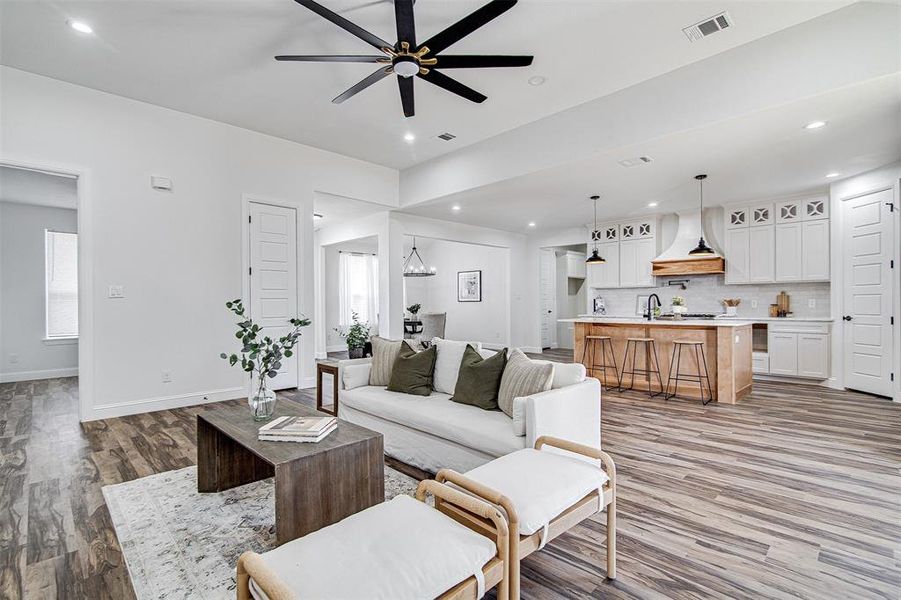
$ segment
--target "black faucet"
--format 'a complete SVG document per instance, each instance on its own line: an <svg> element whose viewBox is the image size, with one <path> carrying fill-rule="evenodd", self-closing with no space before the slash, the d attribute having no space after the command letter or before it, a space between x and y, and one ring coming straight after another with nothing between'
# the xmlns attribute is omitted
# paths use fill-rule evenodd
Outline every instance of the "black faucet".
<svg viewBox="0 0 901 600"><path fill-rule="evenodd" d="M661 306L661 302L659 296L655 293L648 296L647 311L647 320L650 321L654 320L654 314L652 304L652 299L656 299L657 308Z"/></svg>

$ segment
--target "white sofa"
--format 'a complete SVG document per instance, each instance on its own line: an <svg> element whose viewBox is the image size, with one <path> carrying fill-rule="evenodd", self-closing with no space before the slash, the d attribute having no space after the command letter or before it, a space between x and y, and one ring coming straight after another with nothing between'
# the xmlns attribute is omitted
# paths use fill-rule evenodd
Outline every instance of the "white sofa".
<svg viewBox="0 0 901 600"><path fill-rule="evenodd" d="M487 411L477 407L453 402L450 395L436 392L426 397L387 391L384 386L368 386L371 358L339 361L339 417L383 434L386 455L433 473L444 467L466 472L498 457L525 448L532 448L541 435L552 436L596 447L601 446L600 431L601 389L598 379L586 378L583 365L556 363L551 390L514 400L513 419L500 411Z"/></svg>

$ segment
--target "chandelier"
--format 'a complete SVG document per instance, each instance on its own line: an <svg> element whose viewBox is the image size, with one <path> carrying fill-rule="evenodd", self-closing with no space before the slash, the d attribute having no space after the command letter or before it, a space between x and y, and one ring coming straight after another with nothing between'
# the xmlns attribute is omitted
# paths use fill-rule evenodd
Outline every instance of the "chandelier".
<svg viewBox="0 0 901 600"><path fill-rule="evenodd" d="M427 269L416 247L416 239L414 236L411 253L405 258L403 272L403 277L427 277L436 275L437 270L433 267Z"/></svg>

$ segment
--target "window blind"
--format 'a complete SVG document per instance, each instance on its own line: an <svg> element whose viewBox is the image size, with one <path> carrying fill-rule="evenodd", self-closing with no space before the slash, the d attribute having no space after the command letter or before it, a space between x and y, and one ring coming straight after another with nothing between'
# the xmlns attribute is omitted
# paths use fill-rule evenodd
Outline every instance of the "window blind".
<svg viewBox="0 0 901 600"><path fill-rule="evenodd" d="M78 336L78 284L77 271L77 234L51 231L47 230L45 234L46 280L46 334L47 338L74 337Z"/></svg>

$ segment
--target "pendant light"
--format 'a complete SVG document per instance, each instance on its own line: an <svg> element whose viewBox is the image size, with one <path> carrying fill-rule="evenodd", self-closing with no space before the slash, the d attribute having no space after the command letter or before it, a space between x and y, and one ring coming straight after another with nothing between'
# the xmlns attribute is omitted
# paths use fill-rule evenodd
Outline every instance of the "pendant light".
<svg viewBox="0 0 901 600"><path fill-rule="evenodd" d="M403 268L403 277L427 277L436 275L436 271L435 267L427 269L416 247L416 239L414 236L411 252L405 260Z"/></svg>
<svg viewBox="0 0 901 600"><path fill-rule="evenodd" d="M606 263L606 260L599 255L598 244L599 233L597 227L597 203L600 197L601 196L595 195L590 197L594 204L594 220L592 237L594 240L594 247L591 255L586 260L586 264L601 264Z"/></svg>
<svg viewBox="0 0 901 600"><path fill-rule="evenodd" d="M702 233L698 243L697 247L690 251L689 250L689 255L712 255L716 252L706 244L703 235L703 181L707 178L707 174L700 174L695 176L695 178L699 183L700 207L700 219Z"/></svg>

